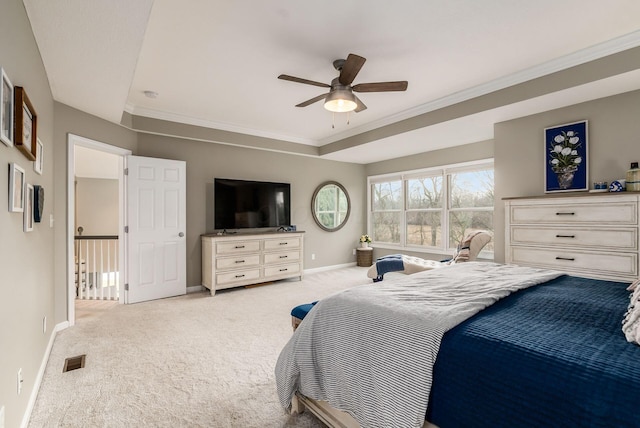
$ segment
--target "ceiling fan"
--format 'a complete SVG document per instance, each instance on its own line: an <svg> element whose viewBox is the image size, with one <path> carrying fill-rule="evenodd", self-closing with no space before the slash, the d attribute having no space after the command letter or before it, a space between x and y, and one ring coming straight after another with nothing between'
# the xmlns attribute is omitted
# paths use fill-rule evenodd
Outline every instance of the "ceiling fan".
<svg viewBox="0 0 640 428"><path fill-rule="evenodd" d="M357 75L367 59L354 54L349 54L346 60L342 59L338 59L333 62L334 68L339 72L339 76L333 79L330 85L323 83L283 74L277 78L284 80L317 86L325 88L330 88L329 92L315 97L296 105L296 107L305 107L323 99L325 100L324 107L328 110L334 112L348 112L352 111L359 112L364 110L368 107L352 92L372 92L405 91L408 85L407 81L380 82L351 85Z"/></svg>

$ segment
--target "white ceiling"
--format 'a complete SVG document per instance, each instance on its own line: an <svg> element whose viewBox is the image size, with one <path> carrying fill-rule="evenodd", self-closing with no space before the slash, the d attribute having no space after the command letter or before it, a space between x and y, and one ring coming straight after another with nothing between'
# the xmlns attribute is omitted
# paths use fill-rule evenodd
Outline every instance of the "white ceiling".
<svg viewBox="0 0 640 428"><path fill-rule="evenodd" d="M603 56L640 45L640 1L634 0L397 0L365 0L311 2L295 0L191 0L187 2L172 0L24 0L55 100L119 124L123 112L317 146L321 146L422 113ZM602 82L596 82L542 97L360 145L323 156L329 159L366 163L492 138L493 123L596 98L640 88L640 76L631 73ZM294 106L325 91L321 88L276 79L282 73L327 83L336 76L332 61L353 52L368 59L353 84L383 81L408 80L408 91L358 94L369 109L349 116L337 114L334 120L319 102L302 109ZM160 94L154 100L143 95L146 89Z"/></svg>

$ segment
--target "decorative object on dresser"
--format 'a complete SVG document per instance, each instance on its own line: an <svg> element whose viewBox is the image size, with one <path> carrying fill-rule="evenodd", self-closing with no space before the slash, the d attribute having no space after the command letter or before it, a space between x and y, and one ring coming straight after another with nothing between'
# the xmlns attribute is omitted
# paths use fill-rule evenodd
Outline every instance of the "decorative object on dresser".
<svg viewBox="0 0 640 428"><path fill-rule="evenodd" d="M632 162L629 169L626 173L626 190L631 191L640 191L640 170L638 167L638 162Z"/></svg>
<svg viewBox="0 0 640 428"><path fill-rule="evenodd" d="M639 256L638 239L638 195L623 192L615 194L589 194L560 197L509 198L505 199L505 263L562 270L576 276L623 281L633 281L638 278L639 272L638 261Z"/></svg>
<svg viewBox="0 0 640 428"><path fill-rule="evenodd" d="M545 128L544 132L545 150L545 193L588 190L588 158L587 131L588 121L583 121Z"/></svg>
<svg viewBox="0 0 640 428"><path fill-rule="evenodd" d="M211 234L202 235L202 285L211 291L211 296L215 295L216 290L255 284L296 277L303 278L303 244L304 232L272 232L270 233L223 235Z"/></svg>

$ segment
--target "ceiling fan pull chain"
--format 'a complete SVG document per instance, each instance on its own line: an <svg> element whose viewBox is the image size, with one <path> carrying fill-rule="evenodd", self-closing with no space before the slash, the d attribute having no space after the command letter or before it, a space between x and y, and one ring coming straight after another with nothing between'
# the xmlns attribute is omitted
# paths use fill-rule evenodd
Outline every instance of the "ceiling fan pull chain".
<svg viewBox="0 0 640 428"><path fill-rule="evenodd" d="M347 112L347 125L350 125L350 112L351 111Z"/></svg>
<svg viewBox="0 0 640 428"><path fill-rule="evenodd" d="M335 112L332 112L332 129L335 129Z"/></svg>

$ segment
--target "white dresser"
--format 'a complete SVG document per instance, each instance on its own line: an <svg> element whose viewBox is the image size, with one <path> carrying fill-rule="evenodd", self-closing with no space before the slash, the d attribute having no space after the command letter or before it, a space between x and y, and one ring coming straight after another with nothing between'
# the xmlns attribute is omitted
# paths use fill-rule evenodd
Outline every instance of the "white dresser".
<svg viewBox="0 0 640 428"><path fill-rule="evenodd" d="M534 198L521 198L505 199L505 263L548 268L564 271L572 275L629 282L637 279L639 274L638 217L638 193L605 194L583 194L571 196L549 196Z"/></svg>
<svg viewBox="0 0 640 428"><path fill-rule="evenodd" d="M278 232L265 234L248 234L226 235L209 234L201 236L202 246L202 285L210 290L213 296L217 290L295 277L303 278L303 232Z"/></svg>

